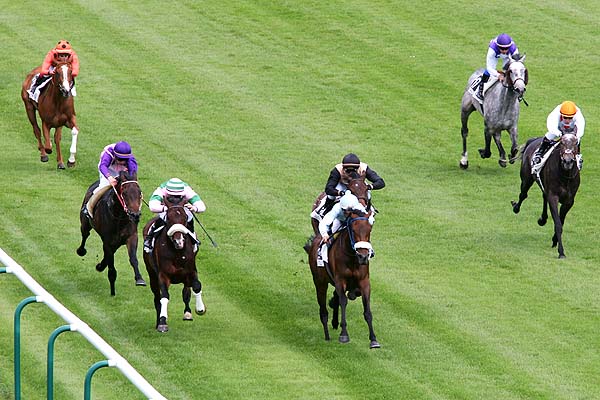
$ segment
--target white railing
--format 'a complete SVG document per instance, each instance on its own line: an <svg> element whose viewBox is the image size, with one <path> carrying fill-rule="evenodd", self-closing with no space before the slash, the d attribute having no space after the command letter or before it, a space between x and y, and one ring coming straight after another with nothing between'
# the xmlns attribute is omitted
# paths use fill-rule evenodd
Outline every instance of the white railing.
<svg viewBox="0 0 600 400"><path fill-rule="evenodd" d="M45 303L52 311L62 318L72 327L71 331L77 331L85 338L99 351L107 358L110 367L115 367L150 400L167 400L155 389L119 354L105 341L85 323L60 303L40 285L18 264L0 248L0 261L6 268L6 273L10 273L16 276L36 297L36 301Z"/></svg>

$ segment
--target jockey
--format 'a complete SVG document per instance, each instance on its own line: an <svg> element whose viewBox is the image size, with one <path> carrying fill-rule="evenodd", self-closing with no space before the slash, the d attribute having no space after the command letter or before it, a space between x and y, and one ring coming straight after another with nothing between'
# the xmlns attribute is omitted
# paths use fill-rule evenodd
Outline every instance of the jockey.
<svg viewBox="0 0 600 400"><path fill-rule="evenodd" d="M343 157L342 162L334 167L331 171L325 187L325 192L326 196L322 199L320 204L316 208L310 216L320 221L327 212L331 210L334 205L344 194L347 189L347 185L354 177L362 177L371 182L367 186L369 191L381 189L385 187L385 182L378 174L365 163L362 163L356 154L350 153Z"/></svg>
<svg viewBox="0 0 600 400"><path fill-rule="evenodd" d="M48 52L42 64L40 72L32 80L32 84L29 91L32 95L43 81L45 81L49 74L53 73L55 68L58 63L68 62L71 63L72 71L72 77L75 78L79 72L79 61L76 53L68 41L64 40L60 40L55 47ZM74 89L74 81L73 83L73 91Z"/></svg>
<svg viewBox="0 0 600 400"><path fill-rule="evenodd" d="M317 261L317 266L324 267L324 262L328 262L327 253L327 247L331 235L339 230L349 217L352 210L357 210L366 213L365 207L361 204L356 196L348 191L347 191L326 215L322 219L319 224L319 230L322 240L321 239L322 244L319 250ZM372 216L369 217L369 221L372 225L374 221Z"/></svg>
<svg viewBox="0 0 600 400"><path fill-rule="evenodd" d="M144 241L144 251L148 253L152 252L154 239L157 234L165 224L166 214L167 209L164 203L165 198L174 203L178 203L183 200L185 203L185 210L188 217L188 224L187 228L194 233L193 216L192 212L201 213L206 210L206 206L199 196L188 184L177 178L172 178L161 184L153 193L149 201L149 210L158 214L159 218L151 226Z"/></svg>
<svg viewBox="0 0 600 400"><path fill-rule="evenodd" d="M483 92L484 84L489 81L490 76L496 79L502 80L503 77L498 73L497 68L498 59L501 58L503 61L503 68L505 68L509 60L509 57L519 53L517 46L509 35L505 33L502 33L490 41L487 52L486 61L486 68L481 78L478 89L475 94L476 99L481 103L483 102Z"/></svg>
<svg viewBox="0 0 600 400"><path fill-rule="evenodd" d="M548 132L546 133L540 146L534 155L532 162L532 172L537 173L541 167L540 163L548 149L565 133L575 134L578 140L578 146L585 130L585 120L581 111L573 101L565 101L554 108L547 117L547 126ZM576 155L578 167L581 171L583 161L580 153Z"/></svg>
<svg viewBox="0 0 600 400"><path fill-rule="evenodd" d="M132 153L131 147L128 142L122 141L120 142L107 145L100 154L100 160L98 165L99 177L99 184L88 201L83 210L86 215L91 218L93 214L93 210L97 202L102 196L107 191L112 187L116 187L117 181L115 177L119 176L121 171L126 171L133 179L137 179L137 174L138 166L135 157Z"/></svg>

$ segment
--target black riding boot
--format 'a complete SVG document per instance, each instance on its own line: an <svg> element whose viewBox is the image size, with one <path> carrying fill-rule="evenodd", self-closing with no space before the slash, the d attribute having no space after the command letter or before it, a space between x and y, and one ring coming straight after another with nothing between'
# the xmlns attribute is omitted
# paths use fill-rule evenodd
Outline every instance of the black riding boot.
<svg viewBox="0 0 600 400"><path fill-rule="evenodd" d="M477 92L476 96L479 101L482 102L483 102L483 91L484 85L489 79L489 75L485 74L483 74L480 81Z"/></svg>
<svg viewBox="0 0 600 400"><path fill-rule="evenodd" d="M553 143L553 142L548 139L545 136L540 146L536 152L535 153L533 159L533 164L536 165L540 163L543 157Z"/></svg>
<svg viewBox="0 0 600 400"><path fill-rule="evenodd" d="M165 223L161 218L158 218L150 228L144 241L144 251L148 253L150 253L151 252L153 248L153 244L155 237L160 230L160 229L164 227Z"/></svg>

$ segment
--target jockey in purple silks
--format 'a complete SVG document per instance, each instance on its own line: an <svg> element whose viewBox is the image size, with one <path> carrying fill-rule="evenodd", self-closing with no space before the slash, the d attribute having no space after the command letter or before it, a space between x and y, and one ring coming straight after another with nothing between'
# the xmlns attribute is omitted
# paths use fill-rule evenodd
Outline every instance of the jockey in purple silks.
<svg viewBox="0 0 600 400"><path fill-rule="evenodd" d="M498 79L502 80L502 76L496 70L499 57L503 60L503 69L508 62L509 57L519 53L518 49L512 38L507 33L502 33L490 41L488 48L486 59L486 68L483 74L477 90L475 94L476 99L481 103L483 102L483 92L484 84L489 81L490 76L496 80Z"/></svg>
<svg viewBox="0 0 600 400"><path fill-rule="evenodd" d="M100 160L98 165L99 177L99 184L88 201L84 209L84 213L89 216L93 216L93 210L97 202L102 196L107 191L112 187L116 186L117 182L116 178L122 171L126 171L133 179L137 179L137 173L138 167L136 159L132 152L130 144L124 141L111 144L106 146L100 155Z"/></svg>

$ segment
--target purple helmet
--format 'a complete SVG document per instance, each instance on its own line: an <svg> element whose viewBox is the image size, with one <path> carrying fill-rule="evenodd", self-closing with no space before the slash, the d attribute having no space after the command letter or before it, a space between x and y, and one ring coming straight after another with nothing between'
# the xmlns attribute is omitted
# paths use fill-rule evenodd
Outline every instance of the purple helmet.
<svg viewBox="0 0 600 400"><path fill-rule="evenodd" d="M513 41L511 37L507 34L506 33L502 33L496 38L496 42L498 46L502 48L506 48L510 47L513 43Z"/></svg>
<svg viewBox="0 0 600 400"><path fill-rule="evenodd" d="M124 141L122 141L115 144L114 149L115 157L123 159L129 158L133 157L130 144Z"/></svg>

